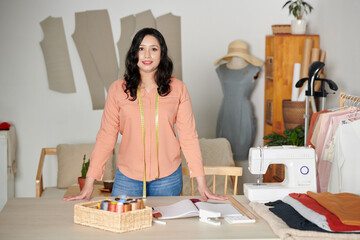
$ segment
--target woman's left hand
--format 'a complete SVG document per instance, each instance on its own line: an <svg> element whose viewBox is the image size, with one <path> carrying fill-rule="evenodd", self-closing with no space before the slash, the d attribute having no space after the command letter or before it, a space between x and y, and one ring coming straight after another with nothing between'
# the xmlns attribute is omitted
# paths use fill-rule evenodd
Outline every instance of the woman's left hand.
<svg viewBox="0 0 360 240"><path fill-rule="evenodd" d="M202 177L196 177L196 178L198 185L198 190L200 194L204 201L207 201L208 199L219 200L228 200L228 198L227 196L219 195L212 193L208 187L206 183L206 179L205 176L200 176Z"/></svg>

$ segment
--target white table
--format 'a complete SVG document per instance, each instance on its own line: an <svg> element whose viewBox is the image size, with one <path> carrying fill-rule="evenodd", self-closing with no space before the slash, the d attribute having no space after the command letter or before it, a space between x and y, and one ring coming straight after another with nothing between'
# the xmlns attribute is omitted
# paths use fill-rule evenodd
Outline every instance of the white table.
<svg viewBox="0 0 360 240"><path fill-rule="evenodd" d="M15 198L9 199L4 208L0 213L0 239L66 239L64 240L77 239L95 240L104 239L108 240L115 239L167 239L165 240L179 239L279 239L272 231L264 220L260 218L256 223L231 225L222 219L222 224L219 226L210 225L199 221L197 217L180 219L166 220L167 224L165 225L153 223L153 227L126 233L115 233L73 223L73 208L75 203L79 203L79 201L71 202L65 202L60 199L38 198ZM146 206L154 206L167 205L190 197L184 196L182 197L148 197L145 201ZM246 207L251 210L247 204L248 202L244 196L236 196L235 198ZM95 198L92 200L98 200L104 198Z"/></svg>

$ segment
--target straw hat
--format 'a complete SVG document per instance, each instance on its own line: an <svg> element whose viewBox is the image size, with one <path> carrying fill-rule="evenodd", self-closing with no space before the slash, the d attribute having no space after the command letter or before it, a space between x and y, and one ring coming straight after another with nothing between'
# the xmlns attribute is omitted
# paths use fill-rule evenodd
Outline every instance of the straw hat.
<svg viewBox="0 0 360 240"><path fill-rule="evenodd" d="M237 56L235 57L241 57L247 61L248 62L256 66L262 66L264 62L252 56L248 53L248 45L244 42L240 40L236 40L232 42L231 42L228 47L228 53L223 57L215 61L214 65L215 65L219 64L222 60L227 61L231 60L231 57Z"/></svg>

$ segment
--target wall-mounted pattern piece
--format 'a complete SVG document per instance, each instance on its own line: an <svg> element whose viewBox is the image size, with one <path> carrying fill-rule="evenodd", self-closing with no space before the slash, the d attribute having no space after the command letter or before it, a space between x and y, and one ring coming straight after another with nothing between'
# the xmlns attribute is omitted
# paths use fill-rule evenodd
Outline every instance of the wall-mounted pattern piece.
<svg viewBox="0 0 360 240"><path fill-rule="evenodd" d="M118 66L115 49L109 16L107 10L95 10L93 11L79 12L75 13L75 31L72 36L78 51L83 67L90 91L92 101L93 109L103 109L105 102L104 86L107 91L113 81L117 80L118 72Z"/></svg>
<svg viewBox="0 0 360 240"><path fill-rule="evenodd" d="M49 86L50 89L58 92L67 93L72 93L76 92L74 80L70 60L65 34L63 22L61 17L57 18L51 17L50 16L44 20L40 24L44 34L44 39L40 43L42 50L44 56L48 80Z"/></svg>
<svg viewBox="0 0 360 240"><path fill-rule="evenodd" d="M147 27L152 28L156 28L156 21L150 9L146 11L142 12L135 15L136 19L135 31L134 31L135 33L142 29L143 28Z"/></svg>
<svg viewBox="0 0 360 240"><path fill-rule="evenodd" d="M118 79L122 78L125 72L125 61L127 52L130 47L132 39L135 33L135 29L136 19L134 15L130 15L128 16L120 19L121 27L121 35L119 40L117 43L118 50L119 56L119 70Z"/></svg>
<svg viewBox="0 0 360 240"><path fill-rule="evenodd" d="M156 22L157 29L162 33L166 41L168 49L168 53L174 64L174 68L173 75L178 79L182 80L182 69L181 46L181 18L170 13L157 17Z"/></svg>

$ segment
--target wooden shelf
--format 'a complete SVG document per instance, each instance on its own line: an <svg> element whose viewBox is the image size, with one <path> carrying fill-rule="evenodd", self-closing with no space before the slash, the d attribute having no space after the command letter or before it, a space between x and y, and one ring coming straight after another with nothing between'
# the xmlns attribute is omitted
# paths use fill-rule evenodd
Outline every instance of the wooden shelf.
<svg viewBox="0 0 360 240"><path fill-rule="evenodd" d="M302 63L303 41L306 39L312 39L314 42L314 48L319 48L319 35L299 35L283 34L281 35L276 35L266 36L265 63L265 82L264 105L264 136L274 132L280 134L285 130L284 125L282 109L282 101L291 98L293 71L294 63ZM268 171L264 176L264 182L278 182L284 178L283 165L275 165L271 167L270 166Z"/></svg>

